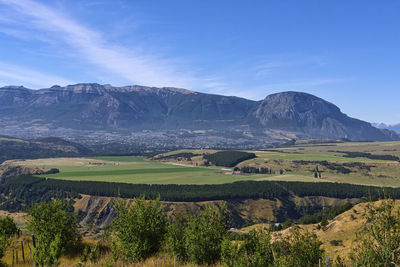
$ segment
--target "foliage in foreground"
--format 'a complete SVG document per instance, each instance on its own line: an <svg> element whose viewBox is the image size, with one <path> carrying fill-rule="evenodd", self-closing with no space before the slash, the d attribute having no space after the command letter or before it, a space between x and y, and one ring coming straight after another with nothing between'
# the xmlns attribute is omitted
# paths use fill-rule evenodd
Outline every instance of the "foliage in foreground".
<svg viewBox="0 0 400 267"><path fill-rule="evenodd" d="M292 234L288 236L279 243L274 244L278 257L277 266L307 266L311 267L314 266L318 266L320 261L323 259L324 251L320 247L322 243L315 235L307 232L303 233L296 229Z"/></svg>
<svg viewBox="0 0 400 267"><path fill-rule="evenodd" d="M232 242L226 238L223 240L222 247L221 260L229 267L263 267L274 266L274 256L269 233L265 233L259 230L252 230L245 238L242 243Z"/></svg>
<svg viewBox="0 0 400 267"><path fill-rule="evenodd" d="M148 201L143 198L134 199L134 205L130 205L121 199L118 200L116 206L118 216L113 223L113 228L116 240L115 239L114 254L120 254L126 262L141 261L153 255L159 251L167 231L167 217L159 200L152 201Z"/></svg>
<svg viewBox="0 0 400 267"><path fill-rule="evenodd" d="M12 218L8 217L5 218L0 218L0 257L1 259L4 255L6 250L9 244L10 239L12 236L20 233L20 231L15 223Z"/></svg>
<svg viewBox="0 0 400 267"><path fill-rule="evenodd" d="M47 266L58 265L60 257L67 247L75 241L77 237L77 223L76 216L71 212L71 208L66 202L59 200L55 200L48 203L44 202L34 205L28 212L30 217L26 227L34 234L36 246L33 251L33 257L36 265Z"/></svg>
<svg viewBox="0 0 400 267"><path fill-rule="evenodd" d="M358 233L359 245L354 250L351 256L351 260L355 266L383 266L387 267L400 265L400 209L395 207L395 202L391 199L385 199L376 207L369 203L366 209L366 213L365 217L367 222L364 228Z"/></svg>
<svg viewBox="0 0 400 267"><path fill-rule="evenodd" d="M184 217L180 215L175 216L175 222L170 225L169 227L167 243L168 243L169 252L180 261L184 262L188 261L197 264L212 264L220 260L222 240L224 239L227 233L227 228L224 213L226 211L226 207L222 207L221 211L215 206L207 206L203 209L199 210L194 214L188 217Z"/></svg>
<svg viewBox="0 0 400 267"><path fill-rule="evenodd" d="M120 199L117 204L118 216L114 222L111 235L113 242L109 243L112 253L102 259L112 265L118 263L120 258L124 264L134 262L140 265L143 261L156 254L160 255L166 252L171 255L181 263L189 263L203 265L219 263L229 267L260 267L269 266L273 267L316 266L323 262L324 251L320 247L321 243L315 235L296 229L281 240L273 242L269 232L253 230L242 236L240 240L230 240L224 213L224 208L220 209L215 206L209 206L190 216L175 216L174 221L169 223L159 200L151 201L141 198L135 200L135 204L131 205ZM358 239L359 243L354 249L349 262L337 261L337 266L398 266L400 262L400 211L395 205L394 200L386 199L375 205L368 204L366 208L366 223L359 234ZM34 258L37 265L53 266L59 264L59 257L66 247L76 239L76 222L67 204L61 201L37 204L28 212L31 216L28 227L35 235L37 243L34 252ZM83 249L81 261L97 264L101 257L101 249L98 245ZM10 218L0 220L0 245L5 241L2 237L19 232L14 223ZM5 250L0 246L0 253Z"/></svg>
<svg viewBox="0 0 400 267"><path fill-rule="evenodd" d="M219 209L215 206L208 206L201 210L200 210L195 214L189 217L186 228L184 229L183 242L186 254L190 262L198 264L212 264L216 262L220 259L222 241L226 233L227 228L224 214Z"/></svg>

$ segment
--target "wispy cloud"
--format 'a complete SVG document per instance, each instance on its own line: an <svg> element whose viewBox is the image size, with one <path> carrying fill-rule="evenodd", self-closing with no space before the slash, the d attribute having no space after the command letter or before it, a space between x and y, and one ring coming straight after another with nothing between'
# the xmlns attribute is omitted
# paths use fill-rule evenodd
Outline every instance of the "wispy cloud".
<svg viewBox="0 0 400 267"><path fill-rule="evenodd" d="M261 85L252 87L245 91L243 90L236 90L234 95L251 99L255 100L259 100L263 99L270 94L285 91L301 91L313 93L320 90L326 86L329 86L342 83L347 82L352 79L332 78L321 78L319 79L312 79L304 80L292 81L281 83L268 83Z"/></svg>
<svg viewBox="0 0 400 267"><path fill-rule="evenodd" d="M332 84L340 83L348 81L350 79L336 78L324 78L320 79L314 79L306 80L294 81L282 83L267 84L263 86L263 87L276 90L297 90L307 88L305 89L310 89L310 87L321 86Z"/></svg>
<svg viewBox="0 0 400 267"><path fill-rule="evenodd" d="M0 0L0 31L11 36L25 41L31 39L41 42L46 42L51 49L35 50L36 54L51 51L53 59L55 54L74 59L80 70L99 82L110 83L118 85L125 83L139 84L150 86L168 86L179 87L211 93L239 96L254 99L261 99L269 92L279 90L300 90L309 86L318 86L338 82L338 79L317 79L280 83L270 83L287 78L275 77L296 65L305 65L296 61L296 56L287 55L263 56L244 62L230 62L229 66L213 71L219 73L209 74L201 68L197 69L191 64L179 58L170 57L154 48L154 44L147 46L135 44L122 46L112 39L109 34L90 27L72 17L64 10L33 0ZM38 87L44 87L57 83L61 85L69 82L68 80L21 67L0 62L0 77L7 77L7 81L14 81L18 84L23 83ZM95 67L89 69L88 64Z"/></svg>
<svg viewBox="0 0 400 267"><path fill-rule="evenodd" d="M0 86L9 85L18 85L22 84L29 87L48 87L57 84L62 86L74 83L73 81L59 77L39 72L38 71L22 67L5 63L0 61L0 77L1 81Z"/></svg>
<svg viewBox="0 0 400 267"><path fill-rule="evenodd" d="M119 76L128 82L156 86L172 86L185 87L189 88L201 84L203 78L199 77L192 73L186 71L182 71L183 67L177 66L175 59L154 55L153 51L146 51L142 49L134 48L130 47L128 48L115 45L105 38L103 34L88 27L82 25L62 12L56 9L31 0L21 0L17 1L9 0L0 0L2 4L13 10L23 19L29 22L28 25L36 30L44 31L48 35L49 41L54 38L58 39L74 50L87 61ZM8 16L4 14L1 16Z"/></svg>
<svg viewBox="0 0 400 267"><path fill-rule="evenodd" d="M265 78L265 77L274 73L274 71L281 69L290 65L290 63L289 62L277 61L266 61L268 62L263 62L256 65L252 68L255 78L260 79Z"/></svg>

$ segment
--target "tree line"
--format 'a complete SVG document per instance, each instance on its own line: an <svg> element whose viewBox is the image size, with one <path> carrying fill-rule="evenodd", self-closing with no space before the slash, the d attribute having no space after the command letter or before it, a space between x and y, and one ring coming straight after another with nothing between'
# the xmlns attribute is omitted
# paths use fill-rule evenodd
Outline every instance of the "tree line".
<svg viewBox="0 0 400 267"><path fill-rule="evenodd" d="M254 174L273 174L276 172L271 169L272 168L263 167L257 168L259 167L247 166L244 166L240 167L236 167L235 166L234 171L239 171L243 173Z"/></svg>
<svg viewBox="0 0 400 267"><path fill-rule="evenodd" d="M347 198L380 197L381 188L369 186L339 183L319 182L314 183L304 182L262 181L243 181L225 184L203 185L184 185L170 184L162 185L117 183L107 182L79 181L73 181L41 178L30 176L21 176L6 179L0 186L0 208L11 211L15 211L24 210L28 207L37 202L48 201L54 198L61 199L70 199L79 198L81 194L85 194L97 196L132 198L138 197L144 194L149 199L155 199L159 196L162 201L204 201L219 200L242 199L256 199L260 198L267 199L284 199L294 194L300 197L311 196L323 196L343 199ZM393 198L400 198L400 188L385 188L386 192Z"/></svg>
<svg viewBox="0 0 400 267"><path fill-rule="evenodd" d="M400 159L398 156L386 154L385 155L379 154L373 154L366 152L358 152L340 151L334 151L336 152L345 154L342 156L352 158L362 157L375 160L385 160L396 161L400 161Z"/></svg>

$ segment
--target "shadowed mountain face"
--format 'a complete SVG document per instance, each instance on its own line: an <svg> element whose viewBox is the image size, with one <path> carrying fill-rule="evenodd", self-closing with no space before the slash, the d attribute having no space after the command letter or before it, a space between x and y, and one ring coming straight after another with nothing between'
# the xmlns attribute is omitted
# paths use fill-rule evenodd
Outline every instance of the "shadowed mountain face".
<svg viewBox="0 0 400 267"><path fill-rule="evenodd" d="M109 85L89 84L78 84L64 87L54 86L48 89L34 90L12 86L0 88L0 126L18 130L33 129L38 133L38 128L49 129L61 129L77 131L110 131L124 134L146 130L152 132L168 131L171 135L181 130L211 132L221 132L250 139L262 138L269 141L286 139L290 136L298 138L346 138L352 140L398 140L399 136L393 132L380 130L363 121L353 119L342 113L338 107L315 96L297 92L285 92L271 95L259 102L236 97L206 94L175 88L159 88L139 86L113 87Z"/></svg>

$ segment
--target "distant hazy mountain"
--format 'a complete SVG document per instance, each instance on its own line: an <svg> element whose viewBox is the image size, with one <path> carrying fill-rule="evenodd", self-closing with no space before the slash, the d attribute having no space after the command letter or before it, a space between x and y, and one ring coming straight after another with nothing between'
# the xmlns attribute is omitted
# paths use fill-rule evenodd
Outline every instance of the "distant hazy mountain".
<svg viewBox="0 0 400 267"><path fill-rule="evenodd" d="M344 138L352 140L400 140L399 135L389 131L375 128L369 123L349 117L341 112L338 107L316 96L299 92L286 92L270 95L260 102L237 97L207 94L174 88L160 88L137 86L114 87L109 85L89 84L77 84L64 87L54 86L48 89L32 90L22 87L11 86L0 88L0 127L4 127L0 133L8 134L12 131L19 135L26 135L33 132L38 135L52 133L52 135L79 135L91 133L106 132L115 137L119 135L152 140L171 140L177 137L188 138L182 139L193 144L201 142L217 144L234 142L251 143L269 142L294 138L305 139L331 138L335 139ZM97 135L97 138L112 138L105 135Z"/></svg>
<svg viewBox="0 0 400 267"><path fill-rule="evenodd" d="M394 131L398 133L400 133L400 123L396 124L389 125L384 123L375 123L371 124L375 127L376 127L380 129L386 129Z"/></svg>

